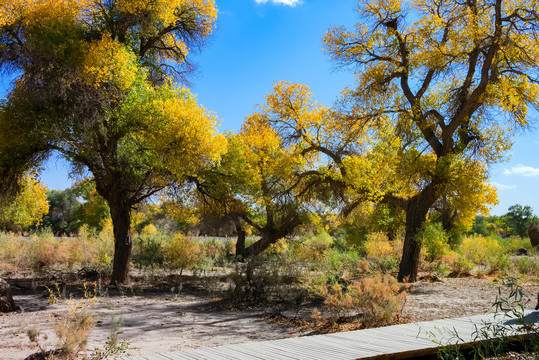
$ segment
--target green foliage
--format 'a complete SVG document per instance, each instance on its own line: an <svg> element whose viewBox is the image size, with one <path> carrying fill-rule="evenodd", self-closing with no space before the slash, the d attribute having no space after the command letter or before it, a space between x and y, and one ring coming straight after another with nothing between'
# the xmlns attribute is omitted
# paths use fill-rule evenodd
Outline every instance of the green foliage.
<svg viewBox="0 0 539 360"><path fill-rule="evenodd" d="M508 255L505 254L502 247L496 239L491 237L486 237L478 235L474 235L465 238L458 250L463 258L467 260L464 261L492 272L497 271L506 271L511 267L511 262Z"/></svg>
<svg viewBox="0 0 539 360"><path fill-rule="evenodd" d="M135 266L141 269L161 267L165 263L166 249L168 245L169 237L165 234L157 230L151 225L144 228L141 233L134 239L134 243L132 259Z"/></svg>
<svg viewBox="0 0 539 360"><path fill-rule="evenodd" d="M43 220L43 228L50 228L53 232L59 236L64 235L70 235L76 233L83 224L83 216L82 205L78 199L78 194L72 189L68 189L64 190L52 190L47 195L47 200L49 203L49 210Z"/></svg>
<svg viewBox="0 0 539 360"><path fill-rule="evenodd" d="M417 235L418 239L421 243L426 251L426 257L428 261L436 261L441 259L444 254L448 253L449 249L449 238L447 234L444 230L441 223L429 223L424 226L422 231Z"/></svg>
<svg viewBox="0 0 539 360"><path fill-rule="evenodd" d="M72 189L77 196L83 200L80 210L78 212L82 222L98 231L102 230L101 226L104 220L110 217L110 210L108 205L105 200L98 193L96 189L95 182L90 178L86 178L73 186Z"/></svg>
<svg viewBox="0 0 539 360"><path fill-rule="evenodd" d="M508 212L505 216L507 218L507 222L510 227L510 234L514 234L519 236L522 238L526 237L528 227L533 221L537 220L537 217L533 215L533 209L529 206L524 206L517 204L509 207Z"/></svg>
<svg viewBox="0 0 539 360"><path fill-rule="evenodd" d="M516 268L520 274L530 276L535 278L539 277L539 258L535 257L522 256L517 258L515 262Z"/></svg>
<svg viewBox="0 0 539 360"><path fill-rule="evenodd" d="M360 253L365 253L364 244L367 238L368 230L364 227L354 223L348 222L341 226L340 230L341 234L340 239L335 245L338 250L345 251L351 249L357 249Z"/></svg>

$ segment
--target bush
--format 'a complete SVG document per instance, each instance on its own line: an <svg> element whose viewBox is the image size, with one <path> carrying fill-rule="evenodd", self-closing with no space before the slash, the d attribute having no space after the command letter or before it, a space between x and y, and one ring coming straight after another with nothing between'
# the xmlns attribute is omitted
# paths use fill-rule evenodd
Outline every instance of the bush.
<svg viewBox="0 0 539 360"><path fill-rule="evenodd" d="M66 270L72 271L78 268L85 268L98 271L102 274L110 272L112 268L112 263L114 248L114 240L112 236L112 231L105 230L97 234L89 230L87 226L82 226L77 237L62 238L54 237L50 231L44 231L34 234L29 237L24 237L7 234L0 235L0 264L5 268L22 271L29 270L40 273L44 273L49 271Z"/></svg>
<svg viewBox="0 0 539 360"><path fill-rule="evenodd" d="M461 255L468 261L476 266L480 266L488 268L492 271L500 271L507 270L510 265L510 262L508 256L504 254L502 248L496 239L479 235L474 235L465 238L459 248Z"/></svg>
<svg viewBox="0 0 539 360"><path fill-rule="evenodd" d="M501 237L498 241L502 248L504 253L508 254L512 254L516 253L519 249L523 248L528 250L529 252L533 250L531 243L529 238L521 238L517 236L513 236L508 238L502 239Z"/></svg>
<svg viewBox="0 0 539 360"><path fill-rule="evenodd" d="M216 264L223 265L228 261L228 255L231 251L232 246L230 244L229 246L230 240L228 240L225 242L220 241L214 238L211 238L203 242L204 256L207 260L207 262L212 264L212 266Z"/></svg>
<svg viewBox="0 0 539 360"><path fill-rule="evenodd" d="M334 239L324 230L316 232L310 232L296 239L282 239L278 242L270 246L269 252L292 259L310 263L317 263L322 260L332 245Z"/></svg>
<svg viewBox="0 0 539 360"><path fill-rule="evenodd" d="M85 254L84 259L81 266L90 270L94 270L98 272L102 275L110 274L112 271L112 267L114 251L114 239L112 229L112 223L110 219L106 219L103 224L102 229L98 234L94 233L88 226L84 225L80 229L77 239L83 246Z"/></svg>
<svg viewBox="0 0 539 360"><path fill-rule="evenodd" d="M230 284L229 289L229 295L232 301L239 303L252 302L256 301L258 302L273 299L289 303L296 304L304 299L304 290L296 288L292 284L296 282L300 275L298 268L295 264L286 262L284 259L278 256L258 256L245 263L236 263L235 268L229 279Z"/></svg>
<svg viewBox="0 0 539 360"><path fill-rule="evenodd" d="M165 261L165 250L168 239L166 235L160 232L152 225L148 225L143 228L140 234L134 239L133 254L133 264L140 269L147 268L153 268L162 266Z"/></svg>
<svg viewBox="0 0 539 360"><path fill-rule="evenodd" d="M539 276L539 259L535 257L530 257L524 256L526 257L518 257L515 264L517 269L520 274L532 276Z"/></svg>
<svg viewBox="0 0 539 360"><path fill-rule="evenodd" d="M165 249L165 264L171 269L180 270L180 276L185 269L191 269L195 267L203 255L203 247L201 243L186 237L182 234L178 233L173 238L167 245Z"/></svg>
<svg viewBox="0 0 539 360"><path fill-rule="evenodd" d="M419 239L423 246L426 251L426 259L431 262L436 261L441 259L443 255L449 252L449 238L447 234L442 227L441 223L430 223L425 225L422 231L418 235Z"/></svg>
<svg viewBox="0 0 539 360"><path fill-rule="evenodd" d="M366 270L370 267L366 261L358 261L358 272L364 275L358 279L347 278L332 278L323 273L319 273L306 279L304 285L311 295L324 298L324 310L329 316L328 320L332 323L338 321L350 312L361 314L362 324L365 327L378 326L392 323L395 317L402 309L406 294L400 291L400 286L393 276L379 273L371 274Z"/></svg>
<svg viewBox="0 0 539 360"><path fill-rule="evenodd" d="M368 234L365 244L365 249L367 257L374 258L385 258L389 257L393 255L393 248L388 239L386 234L379 232Z"/></svg>

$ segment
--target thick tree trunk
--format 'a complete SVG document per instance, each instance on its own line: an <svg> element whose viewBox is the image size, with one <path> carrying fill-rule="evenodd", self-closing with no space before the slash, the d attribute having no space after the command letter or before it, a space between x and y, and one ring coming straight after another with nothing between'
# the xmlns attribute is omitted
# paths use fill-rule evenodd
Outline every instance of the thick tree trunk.
<svg viewBox="0 0 539 360"><path fill-rule="evenodd" d="M111 284L124 284L128 282L129 265L131 260L132 243L131 228L131 208L125 201L117 200L115 201L109 201L109 205L113 224L113 229L115 241L115 248L113 264L113 270L111 280Z"/></svg>
<svg viewBox="0 0 539 360"><path fill-rule="evenodd" d="M236 259L243 259L245 256L245 248L246 232L241 223L238 219L236 222L237 241L236 246Z"/></svg>
<svg viewBox="0 0 539 360"><path fill-rule="evenodd" d="M423 191L408 201L405 211L406 213L406 222L405 237L403 249L403 253L400 265L398 277L398 281L412 283L417 281L418 268L420 259L421 243L417 241L416 236L421 229L426 219L429 210L436 200L435 186L432 184Z"/></svg>
<svg viewBox="0 0 539 360"><path fill-rule="evenodd" d="M245 249L244 253L245 257L253 257L258 255L268 248L268 247L276 242L283 237L275 234L267 233L262 235L260 239Z"/></svg>

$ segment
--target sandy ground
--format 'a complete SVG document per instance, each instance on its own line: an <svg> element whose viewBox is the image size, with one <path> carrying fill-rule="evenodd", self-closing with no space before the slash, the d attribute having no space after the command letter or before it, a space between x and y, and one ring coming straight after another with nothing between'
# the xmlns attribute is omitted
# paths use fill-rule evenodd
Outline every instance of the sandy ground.
<svg viewBox="0 0 539 360"><path fill-rule="evenodd" d="M90 306L99 322L90 335L89 348L102 344L110 333L112 319L121 320L121 337L129 340L129 354L135 355L202 347L283 338L308 334L295 328L287 328L269 320L264 314L272 310L262 307L238 310L224 308L207 294L187 291L178 295L163 291L129 296L111 295L100 298ZM497 291L491 280L483 279L464 278L460 279L444 279L440 282L419 281L411 288L401 318L407 322L481 314L491 310ZM37 329L47 334L48 338L40 341L43 348L54 348L56 340L52 330L55 320L69 308L69 301L63 300L54 304L48 304L47 294L37 290L19 290L15 287L15 300L25 311L0 315L0 360L22 359L36 351L28 339L26 329ZM525 282L524 286L529 295L535 297L539 288L537 284ZM530 302L525 306L532 309L536 302Z"/></svg>

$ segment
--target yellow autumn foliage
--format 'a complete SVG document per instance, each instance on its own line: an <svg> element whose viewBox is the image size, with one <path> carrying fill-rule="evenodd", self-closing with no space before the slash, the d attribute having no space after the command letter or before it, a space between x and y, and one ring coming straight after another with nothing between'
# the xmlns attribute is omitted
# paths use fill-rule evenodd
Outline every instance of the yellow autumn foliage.
<svg viewBox="0 0 539 360"><path fill-rule="evenodd" d="M47 189L45 185L34 178L30 176L26 176L21 192L7 205L0 209L0 226L8 230L18 231L25 230L32 226L38 225L42 220L43 216L47 214L49 209L49 204L47 200Z"/></svg>

